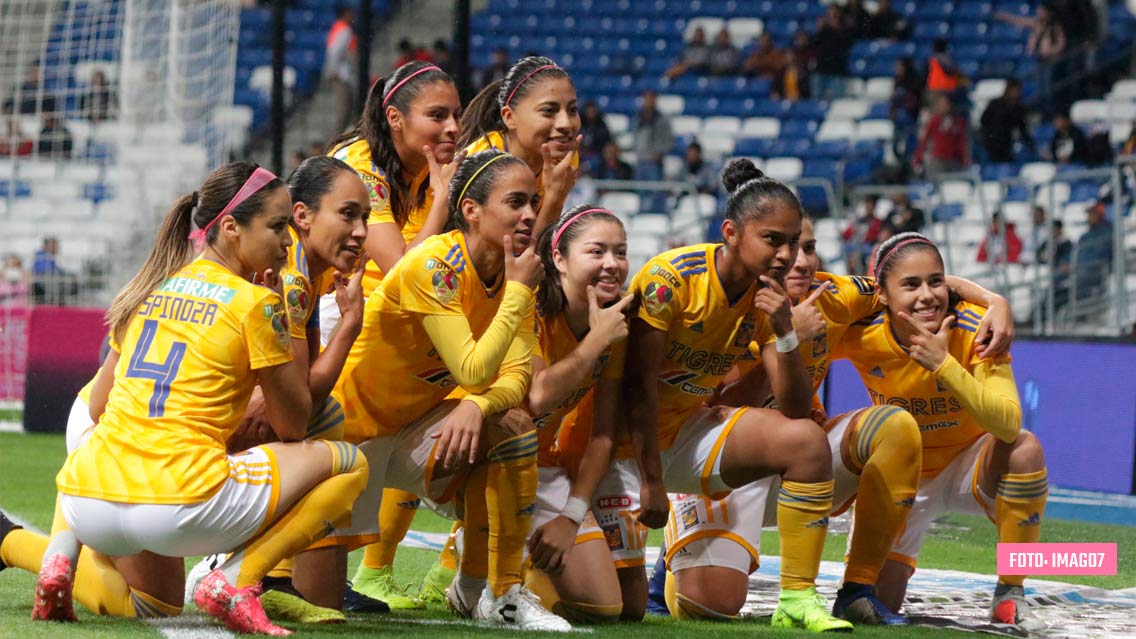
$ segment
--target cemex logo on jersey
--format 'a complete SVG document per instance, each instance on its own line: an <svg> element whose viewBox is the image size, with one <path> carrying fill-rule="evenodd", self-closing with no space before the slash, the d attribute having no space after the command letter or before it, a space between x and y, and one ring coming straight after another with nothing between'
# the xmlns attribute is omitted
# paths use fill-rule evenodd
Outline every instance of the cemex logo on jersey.
<svg viewBox="0 0 1136 639"><path fill-rule="evenodd" d="M668 385L675 386L684 392L696 396L701 396L710 395L713 391L713 389L694 384L688 381L699 377L699 374L682 369L667 371L660 374L659 378Z"/></svg>

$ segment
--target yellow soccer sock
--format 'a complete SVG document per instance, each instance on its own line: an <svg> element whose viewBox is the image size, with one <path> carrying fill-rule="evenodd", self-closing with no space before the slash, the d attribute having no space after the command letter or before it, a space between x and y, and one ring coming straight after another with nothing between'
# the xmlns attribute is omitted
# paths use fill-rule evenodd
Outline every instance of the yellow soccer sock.
<svg viewBox="0 0 1136 639"><path fill-rule="evenodd" d="M895 406L878 406L865 411L850 441L850 457L862 470L855 505L858 523L853 534L845 575L846 582L874 585L890 550L903 527L914 500L921 472L922 442L917 423L909 413Z"/></svg>
<svg viewBox="0 0 1136 639"><path fill-rule="evenodd" d="M316 486L299 500L267 529L233 552L221 567L226 579L239 589L258 583L280 560L293 556L332 531L335 527L348 523L350 512L355 500L365 487L368 477L368 466L365 456L355 447L342 441L323 441L332 452L332 476Z"/></svg>
<svg viewBox="0 0 1136 639"><path fill-rule="evenodd" d="M459 519L454 521L449 535L437 561L442 567L452 571L457 569L458 565L458 558L456 550L456 536L463 526L463 521Z"/></svg>
<svg viewBox="0 0 1136 639"><path fill-rule="evenodd" d="M778 497L777 514L781 545L781 586L783 590L805 590L814 586L824 545L832 503L834 482L803 483L783 480Z"/></svg>
<svg viewBox="0 0 1136 639"><path fill-rule="evenodd" d="M1009 473L1002 475L998 484L995 505L995 514L998 531L998 542L1003 543L1033 543L1039 540L1048 491L1048 478L1046 468L1036 472L1017 474ZM1013 586L1021 586L1026 576L1018 575L1000 576L998 582Z"/></svg>
<svg viewBox="0 0 1136 639"><path fill-rule="evenodd" d="M709 608L683 595L677 591L677 580L672 572L667 571L665 580L664 599L671 614L675 619L698 621L734 621L735 616L725 615Z"/></svg>
<svg viewBox="0 0 1136 639"><path fill-rule="evenodd" d="M49 538L41 534L25 529L14 529L9 532L0 545L0 560L4 565L37 574L41 568L43 557L49 542Z"/></svg>
<svg viewBox="0 0 1136 639"><path fill-rule="evenodd" d="M387 487L383 492L379 516L380 541L369 545L364 548L362 563L366 568L377 569L393 565L398 546L403 541L413 522L420 500L415 494Z"/></svg>
<svg viewBox="0 0 1136 639"><path fill-rule="evenodd" d="M460 558L460 573L468 578L485 580L488 576L489 552L489 521L486 497L486 486L488 475L488 464L481 464L473 469L465 482L464 497L465 516L463 531L463 551Z"/></svg>
<svg viewBox="0 0 1136 639"><path fill-rule="evenodd" d="M533 430L507 439L490 449L487 455L488 472L485 496L489 522L489 567L488 582L494 596L501 596L514 585L521 583L521 570L525 544L530 533L538 480L537 459L537 432Z"/></svg>
<svg viewBox="0 0 1136 639"><path fill-rule="evenodd" d="M287 579L291 579L294 573L295 567L295 560L293 557L289 557L280 561L273 569L268 572L267 576L269 577Z"/></svg>

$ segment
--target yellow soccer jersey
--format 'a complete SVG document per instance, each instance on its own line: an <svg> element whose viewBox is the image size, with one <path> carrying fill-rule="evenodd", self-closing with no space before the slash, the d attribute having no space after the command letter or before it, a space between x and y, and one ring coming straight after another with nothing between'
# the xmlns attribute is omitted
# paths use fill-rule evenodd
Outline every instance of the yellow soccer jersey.
<svg viewBox="0 0 1136 639"><path fill-rule="evenodd" d="M289 250L287 262L281 272L284 288L284 300L288 315L291 337L298 339L307 339L307 329L319 330L319 313L315 312L318 306L317 299L326 292L335 271L331 269L315 277L311 274L305 249L295 229L289 227L289 232L292 237L293 243Z"/></svg>
<svg viewBox="0 0 1136 639"><path fill-rule="evenodd" d="M857 369L874 405L896 405L908 411L919 423L923 444L923 478L928 479L937 475L954 457L987 432L978 418L965 408L973 402L952 388L947 365L934 373L926 370L910 357L896 340L888 313L882 311L850 326L840 342L833 345L833 359L848 358ZM1007 401L1018 404L1008 357L995 361L981 359L976 353L977 326L987 310L983 307L962 301L954 310L956 321L950 330L948 364L953 358L965 370L993 388Z"/></svg>
<svg viewBox="0 0 1136 639"><path fill-rule="evenodd" d="M825 332L813 337L809 342L801 342L799 349L814 389L813 407L824 409L816 394L829 371L829 346L839 343L846 329L855 322L882 310L874 280L870 278L855 276L840 276L822 272L817 272L808 292L813 293L819 286L828 285L828 291L817 299L816 306L825 320L826 328ZM751 343L750 350L755 360L741 363L743 373L761 360L761 345L756 341ZM775 341L775 335L769 334L767 343Z"/></svg>
<svg viewBox="0 0 1136 639"><path fill-rule="evenodd" d="M467 156L472 154L490 149L496 149L507 152L510 152L507 139L501 132L493 131L483 135L466 147ZM542 171L538 171L535 176L538 190L538 194L542 199L544 195L544 190L542 176ZM579 168L579 153L573 159L572 164L574 168Z"/></svg>
<svg viewBox="0 0 1136 639"><path fill-rule="evenodd" d="M371 211L368 221L368 226L385 223L395 224L396 222L390 203L390 182L384 171L373 162L368 144L365 140L359 139L336 148L330 155L345 162L353 168L362 179L367 189L371 206ZM425 197L421 205L412 210L404 226L400 230L404 239L409 244L424 226L435 195L428 186ZM374 261L369 259L365 267L362 288L365 297L369 297L383 278L383 272ZM428 169L413 178L410 188L410 194L417 194L429 176Z"/></svg>
<svg viewBox="0 0 1136 639"><path fill-rule="evenodd" d="M90 440L71 455L56 479L59 490L66 494L126 503L189 504L208 500L230 475L225 443L241 420L256 381L255 370L287 363L292 358L287 318L281 298L270 289L250 283L212 261L199 257L161 285L139 308L126 333L107 407Z"/></svg>
<svg viewBox="0 0 1136 639"><path fill-rule="evenodd" d="M573 392L551 411L534 417L534 422L538 430L538 463L542 466L559 466L557 445L559 432L565 417L573 411L600 378L622 379L626 342L621 342L608 348L596 362L592 375L585 378ZM568 325L563 314L550 318L539 314L537 320L537 335L534 355L540 357L548 367L567 357L580 343Z"/></svg>
<svg viewBox="0 0 1136 639"><path fill-rule="evenodd" d="M504 297L503 284L488 291L477 274L467 249L463 233L457 230L432 237L410 251L397 263L366 303L362 332L354 343L333 394L345 410L345 439L355 444L374 437L394 434L433 408L454 391L457 384L422 324L422 315L463 315L468 319L471 335L453 336L456 341L480 338L493 320ZM527 341L526 355L531 356L536 310L530 293L527 309L515 339ZM474 394L485 391L480 389L466 389Z"/></svg>
<svg viewBox="0 0 1136 639"><path fill-rule="evenodd" d="M727 299L715 268L715 252L721 244L700 244L671 250L653 258L636 275L629 289L640 297L638 317L653 327L667 333L664 357L658 381L659 446L664 451L671 446L679 429L695 410L700 407L738 361L750 357L749 346L753 340L763 344L772 331L765 314L753 308L752 299L759 285L755 282L733 305Z"/></svg>

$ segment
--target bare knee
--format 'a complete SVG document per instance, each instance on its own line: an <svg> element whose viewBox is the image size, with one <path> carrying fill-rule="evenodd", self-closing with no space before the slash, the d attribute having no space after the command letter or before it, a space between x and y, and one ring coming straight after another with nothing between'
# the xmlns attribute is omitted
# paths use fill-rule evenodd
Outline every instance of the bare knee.
<svg viewBox="0 0 1136 639"><path fill-rule="evenodd" d="M719 567L706 567L682 570L675 574L677 593L711 612L728 617L734 617L740 612L746 600L748 589L748 576L735 570Z"/></svg>
<svg viewBox="0 0 1136 639"><path fill-rule="evenodd" d="M648 592L645 569L641 566L622 568L617 570L623 604L621 615L621 621L641 621L645 615Z"/></svg>
<svg viewBox="0 0 1136 639"><path fill-rule="evenodd" d="M791 420L781 426L778 439L782 447L782 454L787 455L789 460L783 475L784 479L797 482L814 483L832 480L832 452L825 433L812 420Z"/></svg>
<svg viewBox="0 0 1136 639"><path fill-rule="evenodd" d="M1009 458L1009 472L1016 473L1026 473L1039 471L1045 468L1045 463L1043 449L1041 443L1031 432L1022 430L1012 445Z"/></svg>

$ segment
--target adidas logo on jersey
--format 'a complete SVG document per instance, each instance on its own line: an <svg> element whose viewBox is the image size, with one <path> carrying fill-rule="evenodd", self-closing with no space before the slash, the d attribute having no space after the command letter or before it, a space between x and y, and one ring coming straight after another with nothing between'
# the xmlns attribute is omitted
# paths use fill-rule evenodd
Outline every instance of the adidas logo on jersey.
<svg viewBox="0 0 1136 639"><path fill-rule="evenodd" d="M690 331L698 333L703 333L704 329L704 323L701 321L699 321L689 327Z"/></svg>
<svg viewBox="0 0 1136 639"><path fill-rule="evenodd" d="M937 379L935 380L937 392L948 392L949 390L942 382L941 380Z"/></svg>
<svg viewBox="0 0 1136 639"><path fill-rule="evenodd" d="M534 514L535 510L535 504L530 504L525 507L517 511L517 516L530 516Z"/></svg>
<svg viewBox="0 0 1136 639"><path fill-rule="evenodd" d="M868 375L875 377L883 379L885 375L881 368L878 366L869 371Z"/></svg>
<svg viewBox="0 0 1136 639"><path fill-rule="evenodd" d="M1019 527L1034 526L1040 526L1040 516L1038 512L1034 512L1034 513L1030 515L1028 519L1021 520L1017 523Z"/></svg>
<svg viewBox="0 0 1136 639"><path fill-rule="evenodd" d="M827 516L809 523L806 526L806 528L827 528L829 524L829 519Z"/></svg>

